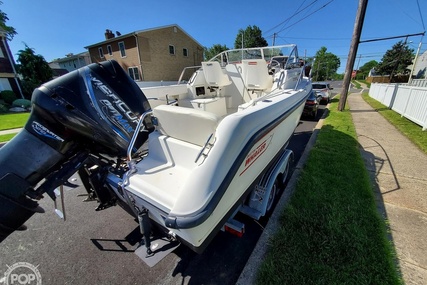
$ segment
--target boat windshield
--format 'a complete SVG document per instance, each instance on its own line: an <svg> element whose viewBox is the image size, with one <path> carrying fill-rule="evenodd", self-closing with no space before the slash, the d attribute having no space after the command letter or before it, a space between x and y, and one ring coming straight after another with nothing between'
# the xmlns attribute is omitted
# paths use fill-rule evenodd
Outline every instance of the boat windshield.
<svg viewBox="0 0 427 285"><path fill-rule="evenodd" d="M209 61L216 61L220 62L223 67L227 64L239 63L243 60L248 59L264 59L268 62L270 62L272 58L276 60L280 58L281 59L287 59L288 63L295 62L299 61L296 45L284 45L280 46L275 46L255 48L236 49L224 51L213 58Z"/></svg>

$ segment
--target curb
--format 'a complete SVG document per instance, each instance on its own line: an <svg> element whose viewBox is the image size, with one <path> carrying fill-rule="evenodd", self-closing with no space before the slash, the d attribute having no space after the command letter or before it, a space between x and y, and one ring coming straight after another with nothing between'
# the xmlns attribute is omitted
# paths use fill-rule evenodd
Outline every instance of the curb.
<svg viewBox="0 0 427 285"><path fill-rule="evenodd" d="M236 285L242 285L255 284L256 277L258 270L262 263L267 253L269 241L274 235L279 225L279 219L284 208L288 205L296 187L297 182L306 163L310 152L316 141L319 132L323 125L324 120L329 113L330 104L328 103L322 116L315 128L293 173L287 185L270 218L253 251L249 258L236 283Z"/></svg>

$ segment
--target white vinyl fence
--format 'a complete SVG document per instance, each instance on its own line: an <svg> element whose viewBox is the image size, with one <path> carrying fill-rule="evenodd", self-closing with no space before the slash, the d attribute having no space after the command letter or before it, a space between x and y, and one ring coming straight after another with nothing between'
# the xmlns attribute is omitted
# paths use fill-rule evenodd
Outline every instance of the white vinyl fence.
<svg viewBox="0 0 427 285"><path fill-rule="evenodd" d="M410 86L408 85L390 84L372 83L369 92L369 96L375 99L410 120L422 126L423 130L427 130L427 87Z"/></svg>

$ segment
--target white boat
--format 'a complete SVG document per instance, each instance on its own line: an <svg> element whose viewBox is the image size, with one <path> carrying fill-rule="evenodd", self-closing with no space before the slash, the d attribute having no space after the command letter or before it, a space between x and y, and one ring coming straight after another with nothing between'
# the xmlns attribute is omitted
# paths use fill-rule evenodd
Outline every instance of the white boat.
<svg viewBox="0 0 427 285"><path fill-rule="evenodd" d="M140 219L141 230L145 232L145 242L148 254L152 252L148 233L150 224L155 224L167 232L170 238L179 240L199 253L235 213L254 201L264 207L250 206L259 218L271 207L270 194L263 199L253 199L266 189L255 189L266 173L275 167L288 153L284 154L286 146L298 123L311 87L310 79L305 75L305 66L299 58L296 45L231 50L223 52L197 69L186 84L154 87L144 89L145 96L150 99L151 109L143 102L144 108L136 109L117 92L116 83L101 83L101 71L92 74L90 69L82 69L75 75L84 78L85 92L95 110L86 107L112 126L103 139L103 132L87 135L88 129L81 134L98 143L86 147L90 155L90 159L82 153L67 159L72 170L84 162L98 167L86 167L87 176L80 170L86 188L97 196L101 203L100 210L116 203L123 205L129 212ZM33 123L26 126L26 131L46 139L46 134L61 143L70 139L60 134L60 130L32 119ZM46 192L55 198L52 192L58 183L45 184L28 196L35 198ZM50 179L63 182L72 174L71 170L65 173L64 166L56 166L58 174ZM86 121L74 119L69 123L79 125L65 126L67 130L82 129ZM48 95L53 93L59 83L51 83L39 89ZM129 143L127 154L127 166L123 165L122 140ZM51 165L65 165L63 157L57 158L55 153ZM137 151L148 136L148 153ZM13 150L0 153L0 163L6 161ZM101 153L117 158L118 163L106 162ZM271 187L277 179L277 174L284 169L275 171L273 179L267 179ZM66 111L73 112L77 105L69 103ZM49 96L53 101L62 96L59 92ZM116 70L102 66L102 70ZM115 144L108 141L108 133ZM15 145L21 144L17 138ZM107 175L99 175L108 171Z"/></svg>
<svg viewBox="0 0 427 285"><path fill-rule="evenodd" d="M304 68L297 54L296 45L226 51L207 62L202 62L202 67L196 71L185 86L178 85L160 88L167 89L168 99L178 105L159 105L151 110L157 124L156 131L150 134L148 146L148 155L141 161L137 163L124 188L139 209L147 208L151 219L197 251L222 227L224 223L244 201L246 197L253 189L256 182L285 147L299 121L306 99L311 88L309 80L304 74ZM154 102L165 102L158 97ZM158 87L151 90L158 92Z"/></svg>

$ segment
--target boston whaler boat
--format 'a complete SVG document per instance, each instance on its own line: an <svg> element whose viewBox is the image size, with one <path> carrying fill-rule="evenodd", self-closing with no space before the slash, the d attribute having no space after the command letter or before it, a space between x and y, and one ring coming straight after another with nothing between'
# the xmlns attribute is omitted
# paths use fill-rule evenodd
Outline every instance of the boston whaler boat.
<svg viewBox="0 0 427 285"><path fill-rule="evenodd" d="M242 232L244 225L232 219L238 211L258 219L270 210L275 196L286 179L292 154L286 146L298 123L307 97L312 87L295 45L230 50L223 52L197 69L186 84L146 88L141 91L115 61L89 65L45 84L35 90L32 99L33 109L25 128L11 141L0 150L0 241L17 229L36 212L43 212L36 202L45 192L55 201L58 188L77 170L88 193L99 201L98 211L118 203L138 220L144 237L143 259L158 254L160 243L150 237L151 226L155 225L168 236L166 243L182 242L197 252L201 252L220 229ZM22 147L29 151L24 154L20 151Z"/></svg>

